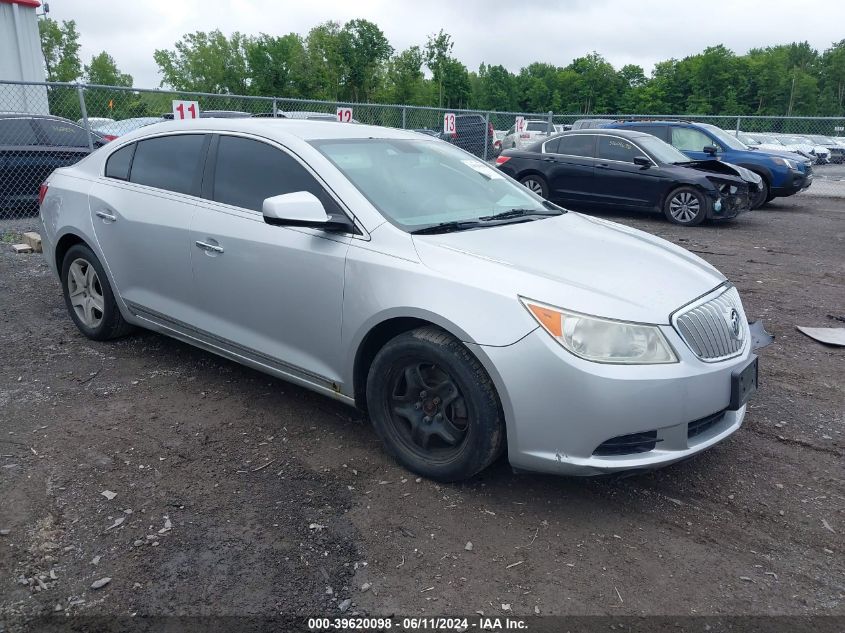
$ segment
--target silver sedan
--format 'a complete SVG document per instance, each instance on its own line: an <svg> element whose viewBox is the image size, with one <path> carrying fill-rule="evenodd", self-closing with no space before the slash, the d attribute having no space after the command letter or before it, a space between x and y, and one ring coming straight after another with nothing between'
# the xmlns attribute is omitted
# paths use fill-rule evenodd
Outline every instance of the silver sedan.
<svg viewBox="0 0 845 633"><path fill-rule="evenodd" d="M128 133L73 166L56 170L41 189L44 254L62 284L69 314L83 334L95 340L113 339L143 326L364 409L387 450L411 471L442 481L465 479L487 467L505 451L514 469L585 475L654 468L684 459L726 438L741 426L748 397L756 388L756 366L743 307L736 289L712 266L685 250L644 232L564 210L551 204L464 151L424 135L378 127L311 121L259 119L205 119L156 124Z"/></svg>

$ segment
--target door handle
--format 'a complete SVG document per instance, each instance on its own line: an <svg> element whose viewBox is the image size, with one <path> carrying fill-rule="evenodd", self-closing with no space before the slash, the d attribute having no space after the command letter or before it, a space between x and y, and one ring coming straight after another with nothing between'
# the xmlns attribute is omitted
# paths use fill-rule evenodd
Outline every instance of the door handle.
<svg viewBox="0 0 845 633"><path fill-rule="evenodd" d="M556 159L552 157L544 157L542 160L546 162L556 162Z"/></svg>
<svg viewBox="0 0 845 633"><path fill-rule="evenodd" d="M222 253L225 251L222 247L201 241L196 241L194 244L202 250L212 253Z"/></svg>
<svg viewBox="0 0 845 633"><path fill-rule="evenodd" d="M117 217L104 211L96 211L96 215L102 219L107 222L115 222L117 219Z"/></svg>
<svg viewBox="0 0 845 633"><path fill-rule="evenodd" d="M596 165L598 166L596 167L605 168L609 167L609 163L600 163Z"/></svg>

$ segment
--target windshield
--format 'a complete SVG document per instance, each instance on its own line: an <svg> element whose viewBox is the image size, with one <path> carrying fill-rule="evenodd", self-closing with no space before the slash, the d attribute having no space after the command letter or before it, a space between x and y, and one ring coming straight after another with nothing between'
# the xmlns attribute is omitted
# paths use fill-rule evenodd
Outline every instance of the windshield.
<svg viewBox="0 0 845 633"><path fill-rule="evenodd" d="M499 171L467 153L441 141L420 139L333 139L313 141L313 145L335 165L387 219L405 230L412 231L446 222L467 222L516 209L548 215L553 205L546 206L542 199L502 175Z"/></svg>
<svg viewBox="0 0 845 633"><path fill-rule="evenodd" d="M689 162L690 158L671 145L654 136L644 136L636 138L636 142L651 155L659 163L665 163L670 164L674 163Z"/></svg>
<svg viewBox="0 0 845 633"><path fill-rule="evenodd" d="M757 134L757 135L753 136L761 143L776 145L783 145L777 138L770 136Z"/></svg>
<svg viewBox="0 0 845 633"><path fill-rule="evenodd" d="M823 144L835 144L835 142L832 138L821 136L813 136L815 137L811 137L815 142Z"/></svg>
<svg viewBox="0 0 845 633"><path fill-rule="evenodd" d="M785 136L781 137L782 141L787 144L808 145L813 145L813 143L807 139L801 137L791 136Z"/></svg>
<svg viewBox="0 0 845 633"><path fill-rule="evenodd" d="M760 145L759 141L748 135L741 132L736 136L741 141L747 145L752 146Z"/></svg>
<svg viewBox="0 0 845 633"><path fill-rule="evenodd" d="M709 124L699 124L704 128L710 131L720 142L720 143L729 148L737 150L744 150L748 149L744 143L735 137L727 133L722 129L716 126Z"/></svg>
<svg viewBox="0 0 845 633"><path fill-rule="evenodd" d="M527 131L540 132L546 132L548 127L547 122L541 121L529 121L527 124Z"/></svg>

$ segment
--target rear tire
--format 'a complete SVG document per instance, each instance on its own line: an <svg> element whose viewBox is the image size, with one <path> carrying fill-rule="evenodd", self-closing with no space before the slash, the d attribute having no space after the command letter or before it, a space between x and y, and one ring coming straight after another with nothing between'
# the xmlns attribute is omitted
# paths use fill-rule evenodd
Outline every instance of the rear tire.
<svg viewBox="0 0 845 633"><path fill-rule="evenodd" d="M476 357L459 341L441 329L428 325L399 335L387 343L376 355L368 374L366 389L367 408L374 428L389 453L408 469L425 477L446 482L468 479L488 466L501 454L504 447L505 429L500 405L493 383Z"/></svg>
<svg viewBox="0 0 845 633"><path fill-rule="evenodd" d="M548 199L549 191L548 185L546 181L542 176L531 174L520 179L520 183L533 192L541 196L545 199Z"/></svg>
<svg viewBox="0 0 845 633"><path fill-rule="evenodd" d="M119 310L107 277L101 264L90 248L83 244L76 244L68 249L61 266L61 279L66 306L73 321L84 335L93 340L103 341L118 338L126 335L132 331L133 327L125 321Z"/></svg>
<svg viewBox="0 0 845 633"><path fill-rule="evenodd" d="M693 226L701 224L707 216L709 202L702 192L694 187L682 186L672 191L666 198L664 205L664 215L670 222L684 226Z"/></svg>

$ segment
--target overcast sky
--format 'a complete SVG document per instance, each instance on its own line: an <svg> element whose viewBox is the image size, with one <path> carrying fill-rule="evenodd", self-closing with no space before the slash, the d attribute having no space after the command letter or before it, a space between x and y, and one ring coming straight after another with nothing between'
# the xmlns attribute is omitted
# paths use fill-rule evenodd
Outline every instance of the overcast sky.
<svg viewBox="0 0 845 633"><path fill-rule="evenodd" d="M142 2L122 0L49 0L50 16L57 20L76 19L81 38L83 64L103 49L113 56L121 70L132 75L137 87L158 87L160 80L152 55L156 48L171 48L184 33L219 29L228 35L235 31L279 35L294 32L305 34L313 26L328 19L342 22L362 17L377 23L397 51L424 42L427 36L442 28L454 37L454 55L472 70L477 70L480 63L500 64L515 72L535 60L565 66L575 57L596 50L618 68L627 63L640 64L648 74L655 62L673 57L680 58L721 42L739 54L755 47L806 40L820 52L845 35L845 3L820 0L712 1L658 0L415 0L323 0L316 2L297 0L146 0Z"/></svg>

